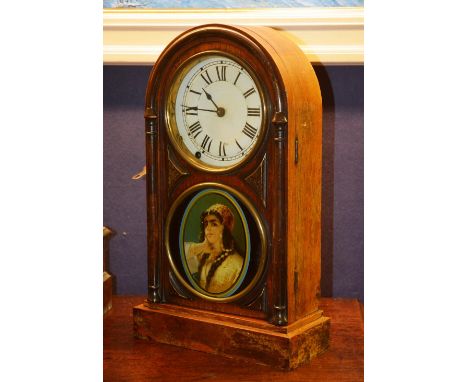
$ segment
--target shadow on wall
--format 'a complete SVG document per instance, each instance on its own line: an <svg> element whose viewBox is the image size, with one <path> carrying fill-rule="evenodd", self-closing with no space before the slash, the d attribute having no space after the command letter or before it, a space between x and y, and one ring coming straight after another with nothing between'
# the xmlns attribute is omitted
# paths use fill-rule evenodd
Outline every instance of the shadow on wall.
<svg viewBox="0 0 468 382"><path fill-rule="evenodd" d="M319 63L313 66L320 85L322 96L323 122L322 120L322 209L321 213L322 217L321 244L322 242L321 255L321 295L325 297L329 297L333 295L333 226L334 204L334 155L335 133L335 107L333 90L329 76L325 67Z"/></svg>

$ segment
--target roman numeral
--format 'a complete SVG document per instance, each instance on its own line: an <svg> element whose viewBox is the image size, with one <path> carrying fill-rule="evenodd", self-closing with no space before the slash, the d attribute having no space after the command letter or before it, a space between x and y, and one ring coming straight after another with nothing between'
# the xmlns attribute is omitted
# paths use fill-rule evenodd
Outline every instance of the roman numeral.
<svg viewBox="0 0 468 382"><path fill-rule="evenodd" d="M216 70L218 79L220 81L226 81L226 66L220 66L222 67L216 66Z"/></svg>
<svg viewBox="0 0 468 382"><path fill-rule="evenodd" d="M219 148L219 156L226 156L225 145L225 143L221 142L220 141Z"/></svg>
<svg viewBox="0 0 468 382"><path fill-rule="evenodd" d="M249 124L250 123L246 123L246 124L243 130L241 131L246 135L251 139L255 139L254 138L257 132L257 129Z"/></svg>
<svg viewBox="0 0 468 382"><path fill-rule="evenodd" d="M188 127L189 133L189 134L193 134L199 130L203 129L202 128L199 121L197 121Z"/></svg>
<svg viewBox="0 0 468 382"><path fill-rule="evenodd" d="M208 85L212 83L213 82L210 77L207 69L205 72L205 73L207 77L206 79L202 72L201 74L200 74L203 79Z"/></svg>
<svg viewBox="0 0 468 382"><path fill-rule="evenodd" d="M259 107L257 108L248 108L248 112L247 115L250 116L260 116L260 109Z"/></svg>
<svg viewBox="0 0 468 382"><path fill-rule="evenodd" d="M239 141L238 143L236 138L236 142L237 148L238 146L241 150L242 151L245 149L240 145ZM241 154L244 155L244 153Z"/></svg>
<svg viewBox="0 0 468 382"><path fill-rule="evenodd" d="M202 93L195 91L191 89L190 88L190 92L195 93L193 94L201 95Z"/></svg>
<svg viewBox="0 0 468 382"><path fill-rule="evenodd" d="M203 140L201 145L204 150L209 152L211 147L212 140L213 139L206 134Z"/></svg>
<svg viewBox="0 0 468 382"><path fill-rule="evenodd" d="M185 109L185 114L188 115L198 115L198 107L195 107L183 106Z"/></svg>
<svg viewBox="0 0 468 382"><path fill-rule="evenodd" d="M252 94L255 93L255 89L253 88L250 89L243 94L245 98L246 98Z"/></svg>
<svg viewBox="0 0 468 382"><path fill-rule="evenodd" d="M234 84L235 86L238 79L241 74L241 72L239 72L234 82Z"/></svg>

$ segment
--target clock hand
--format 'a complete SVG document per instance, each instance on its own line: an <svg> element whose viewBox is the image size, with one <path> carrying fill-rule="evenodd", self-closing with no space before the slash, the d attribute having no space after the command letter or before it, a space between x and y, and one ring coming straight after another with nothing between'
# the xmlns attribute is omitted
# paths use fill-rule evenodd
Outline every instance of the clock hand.
<svg viewBox="0 0 468 382"><path fill-rule="evenodd" d="M213 110L207 109L197 108L197 110L206 111L210 112L214 112L216 113L219 111L217 110Z"/></svg>
<svg viewBox="0 0 468 382"><path fill-rule="evenodd" d="M207 99L211 101L218 110L219 108L215 102L214 101L211 95L207 92L206 91L206 90L202 88L203 91L205 92Z"/></svg>
<svg viewBox="0 0 468 382"><path fill-rule="evenodd" d="M225 109L221 107L218 107L216 103L214 101L211 95L203 88L202 89L205 93L208 100L209 100L213 103L217 110L216 110L218 117L223 117L225 114Z"/></svg>
<svg viewBox="0 0 468 382"><path fill-rule="evenodd" d="M186 109L186 111L194 110L198 110L212 112L218 113L218 110L209 109L205 109L196 107L191 107L183 105L180 105Z"/></svg>

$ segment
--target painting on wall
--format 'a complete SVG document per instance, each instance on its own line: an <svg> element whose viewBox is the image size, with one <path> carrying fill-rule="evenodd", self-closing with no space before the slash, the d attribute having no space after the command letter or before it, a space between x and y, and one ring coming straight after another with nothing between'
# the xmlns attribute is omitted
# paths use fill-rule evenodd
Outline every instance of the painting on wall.
<svg viewBox="0 0 468 382"><path fill-rule="evenodd" d="M197 8L208 9L224 9L259 8L293 8L316 7L362 7L364 4L364 0L225 0L221 2L217 0L103 0L103 8L133 8L156 9L179 9L184 8L193 9Z"/></svg>

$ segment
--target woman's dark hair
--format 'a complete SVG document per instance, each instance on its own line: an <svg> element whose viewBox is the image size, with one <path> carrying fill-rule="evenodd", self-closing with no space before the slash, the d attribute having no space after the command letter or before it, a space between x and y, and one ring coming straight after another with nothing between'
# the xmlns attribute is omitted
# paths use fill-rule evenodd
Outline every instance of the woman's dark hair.
<svg viewBox="0 0 468 382"><path fill-rule="evenodd" d="M206 279L205 289L208 290L211 281L214 274L219 266L226 260L228 256L235 252L232 251L223 251L221 255L215 260L211 266L207 276ZM207 260L209 256L209 253L204 253L199 264L198 272L201 278L201 271Z"/></svg>

